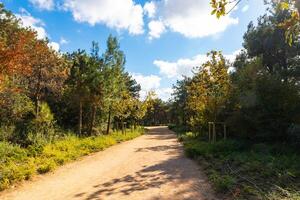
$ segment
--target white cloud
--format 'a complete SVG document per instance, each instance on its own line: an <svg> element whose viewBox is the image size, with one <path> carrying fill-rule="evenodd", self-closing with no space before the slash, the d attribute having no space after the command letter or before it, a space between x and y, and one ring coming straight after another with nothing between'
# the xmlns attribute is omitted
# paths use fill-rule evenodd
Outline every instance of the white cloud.
<svg viewBox="0 0 300 200"><path fill-rule="evenodd" d="M218 19L217 20L216 16L211 15L211 9L209 2L206 0L162 0L157 3L157 10L156 18L160 19L164 25L168 30L179 33L189 38L199 38L216 34L222 32L229 26L238 23L238 19L230 16L230 14Z"/></svg>
<svg viewBox="0 0 300 200"><path fill-rule="evenodd" d="M141 99L144 99L149 91L155 91L157 94L157 91L160 87L161 78L158 76L154 75L150 75L146 76L138 73L131 73L132 77L136 80L139 85L140 83L141 88L141 92L140 93Z"/></svg>
<svg viewBox="0 0 300 200"><path fill-rule="evenodd" d="M30 2L31 3L36 7L43 10L52 10L54 7L54 1L52 0L29 0Z"/></svg>
<svg viewBox="0 0 300 200"><path fill-rule="evenodd" d="M155 60L154 63L159 69L161 74L167 77L168 78L176 78L181 79L183 75L184 76L191 76L192 74L192 69L195 67L199 66L207 60L207 59L206 55L198 55L190 59L184 58L179 59L175 62L172 62L160 60Z"/></svg>
<svg viewBox="0 0 300 200"><path fill-rule="evenodd" d="M137 81L137 83L141 85L142 90L150 91L151 90L156 89L160 87L160 83L161 79L159 76L153 75L145 76L141 74L137 73L131 73L132 77Z"/></svg>
<svg viewBox="0 0 300 200"><path fill-rule="evenodd" d="M164 101L166 101L170 99L171 97L172 92L173 94L173 89L171 88L160 88L155 91L158 97Z"/></svg>
<svg viewBox="0 0 300 200"><path fill-rule="evenodd" d="M59 43L61 45L68 44L70 42L65 39L66 38L61 37Z"/></svg>
<svg viewBox="0 0 300 200"><path fill-rule="evenodd" d="M20 19L22 23L22 26L26 27L30 27L37 32L37 38L40 39L44 39L48 36L47 35L45 28L44 29L45 25L40 19L35 18L29 13L24 9L21 9L21 13L20 14L16 14L16 17Z"/></svg>
<svg viewBox="0 0 300 200"><path fill-rule="evenodd" d="M245 5L242 9L242 12L244 12L248 11L249 7L249 5Z"/></svg>
<svg viewBox="0 0 300 200"><path fill-rule="evenodd" d="M50 42L49 44L48 42L48 47L49 47L56 51L59 51L60 47L60 45L58 43L54 42Z"/></svg>
<svg viewBox="0 0 300 200"><path fill-rule="evenodd" d="M149 18L153 18L155 16L156 12L156 4L152 1L150 2L146 2L143 8L145 13Z"/></svg>
<svg viewBox="0 0 300 200"><path fill-rule="evenodd" d="M163 21L158 21L152 20L154 21L150 21L148 25L149 31L149 39L152 40L154 38L159 38L162 33L165 32L165 27L163 23L161 22Z"/></svg>
<svg viewBox="0 0 300 200"><path fill-rule="evenodd" d="M86 22L92 25L99 24L104 24L110 28L114 28L118 30L128 30L130 34L141 34L144 32L143 28L144 24L143 19L143 7L139 4L135 4L133 0L64 0L64 5L65 9L71 11L75 20L79 22Z"/></svg>
<svg viewBox="0 0 300 200"><path fill-rule="evenodd" d="M181 58L174 62L159 60L155 60L153 63L159 68L160 72L160 74L168 78L171 78L182 79L182 76L191 76L192 74L192 70L196 67L198 67L208 60L207 56L204 54L200 54L190 58ZM230 61L231 62L233 62L236 56L241 50L236 50L238 51L235 51L231 54L224 55L226 59Z"/></svg>

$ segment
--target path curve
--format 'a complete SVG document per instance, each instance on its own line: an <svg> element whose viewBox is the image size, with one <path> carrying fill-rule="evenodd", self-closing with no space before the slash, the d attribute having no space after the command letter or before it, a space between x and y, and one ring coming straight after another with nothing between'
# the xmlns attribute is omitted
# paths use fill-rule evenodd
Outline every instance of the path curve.
<svg viewBox="0 0 300 200"><path fill-rule="evenodd" d="M25 182L16 188L0 193L0 199L15 200L89 200L95 199L102 200L178 200L216 200L204 174L199 168L196 163L184 156L181 144L177 142L176 136L165 127L150 127L148 133L133 140L111 147L104 151L97 153L61 167L52 173L41 176L35 177L34 180Z"/></svg>

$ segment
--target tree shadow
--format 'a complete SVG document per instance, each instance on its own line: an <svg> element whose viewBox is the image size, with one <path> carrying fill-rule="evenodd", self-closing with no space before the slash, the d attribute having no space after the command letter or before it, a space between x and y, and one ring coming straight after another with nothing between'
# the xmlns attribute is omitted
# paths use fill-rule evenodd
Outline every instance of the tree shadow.
<svg viewBox="0 0 300 200"><path fill-rule="evenodd" d="M177 196L187 196L179 199L199 199L199 191L205 191L206 188L201 188L201 185L193 185L193 183L206 183L208 181L204 178L199 177L199 171L195 170L189 170L192 161L182 157L183 156L177 156L172 159L161 162L161 163L149 166L146 166L141 170L132 174L129 174L123 177L114 179L100 184L94 185L95 191L87 195L85 199L88 200L96 200L105 199L113 195L122 196L128 196L128 200L131 194L136 192L143 191L147 192L147 190L155 188L159 189L171 182L175 185L179 187L181 184L190 183L195 188L184 188L181 190L178 188L176 190L172 195ZM203 192L203 198L200 199L210 199L205 197L207 192ZM152 197L153 199L162 199L162 197Z"/></svg>
<svg viewBox="0 0 300 200"><path fill-rule="evenodd" d="M99 179L99 184L94 185L92 189L89 192L81 191L73 197L88 200L112 199L112 197L116 199L130 199L137 196L142 196L141 199L160 200L178 199L183 200L211 200L212 192L205 176L201 174L194 162L192 160L185 158L182 152L182 146L171 142L164 145L159 145L142 148L137 148L135 152L161 152L165 155L171 155L164 160L149 166L145 165L141 170L131 173L119 178L115 178L105 182ZM147 131L148 138L151 138L158 141L161 140L176 140L176 136L165 128L155 128ZM160 191L154 194L148 194L154 191ZM144 154L148 156L152 154ZM80 194L86 194L83 196Z"/></svg>
<svg viewBox="0 0 300 200"><path fill-rule="evenodd" d="M169 130L170 129L162 128L154 128L156 129L151 129L146 132L146 135L150 135L152 137L148 137L149 140L157 139L160 140L167 140L174 139L176 140L177 138L175 134L173 134L175 133Z"/></svg>
<svg viewBox="0 0 300 200"><path fill-rule="evenodd" d="M138 152L143 152L152 151L157 152L166 151L168 152L173 151L177 151L181 148L180 147L179 145L168 145L170 146L164 145L160 145L162 146L155 146L151 147L139 148L135 151Z"/></svg>

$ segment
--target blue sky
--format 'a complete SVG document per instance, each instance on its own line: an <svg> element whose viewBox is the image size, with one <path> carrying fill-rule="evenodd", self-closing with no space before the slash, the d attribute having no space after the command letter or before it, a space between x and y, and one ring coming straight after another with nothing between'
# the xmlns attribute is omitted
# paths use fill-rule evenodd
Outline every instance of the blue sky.
<svg viewBox="0 0 300 200"><path fill-rule="evenodd" d="M40 38L48 37L53 47L63 52L68 52L80 49L90 50L92 40L99 42L101 50L105 51L105 42L109 34L119 37L121 48L125 53L127 61L126 68L142 86L142 97L148 90L154 90L162 99L167 100L170 96L172 85L183 75L191 75L191 69L205 61L205 54L211 50L221 50L231 61L238 50L242 49L243 36L249 22L256 19L266 11L262 0L245 0L229 15L219 20L210 15L209 0L81 0L0 0L10 10L23 20L23 26L30 26L37 31Z"/></svg>

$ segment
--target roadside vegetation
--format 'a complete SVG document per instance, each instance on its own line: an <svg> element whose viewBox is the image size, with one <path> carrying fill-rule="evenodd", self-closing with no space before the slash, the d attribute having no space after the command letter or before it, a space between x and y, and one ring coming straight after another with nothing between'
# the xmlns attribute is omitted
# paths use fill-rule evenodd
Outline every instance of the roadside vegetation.
<svg viewBox="0 0 300 200"><path fill-rule="evenodd" d="M46 173L53 170L59 166L83 156L99 151L103 150L106 148L121 142L129 140L139 136L143 133L143 128L138 128L132 131L128 129L125 134L120 131L112 133L108 135L81 137L74 135L74 133L70 133L61 138L60 139L44 145L31 145L25 148L6 142L0 142L0 191L5 189L18 182L24 180L29 180L33 175Z"/></svg>
<svg viewBox="0 0 300 200"><path fill-rule="evenodd" d="M256 199L287 200L296 200L300 199L300 155L299 149L290 147L281 143L253 143L248 141L232 139L224 141L223 139L214 143L209 143L206 138L189 132L187 133L182 133L178 135L179 139L184 145L186 155L191 158L196 160L207 175L209 180L221 199Z"/></svg>
<svg viewBox="0 0 300 200"><path fill-rule="evenodd" d="M31 175L45 173L54 169L58 166L84 155L101 150L119 142L135 138L144 132L140 126L147 110L151 109L153 96L150 94L144 101L139 98L140 86L125 69L125 54L121 49L118 39L112 36L108 37L105 51L101 52L97 42L92 42L90 53L80 49L70 53L58 52L52 49L48 39L38 39L36 32L29 27L24 27L21 21L9 11L0 2L0 190L5 189L18 181L30 179Z"/></svg>

